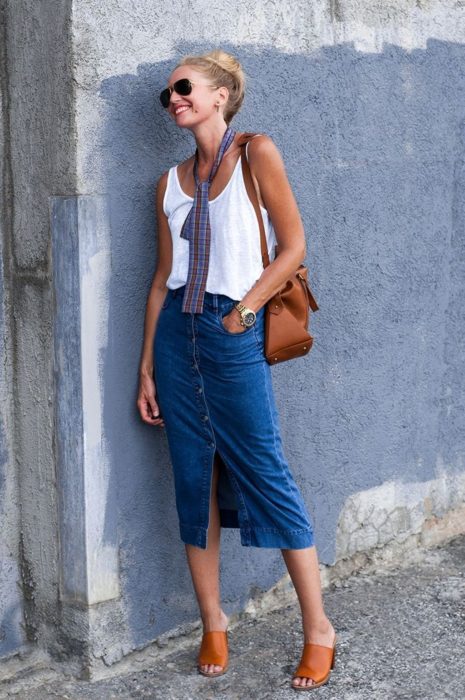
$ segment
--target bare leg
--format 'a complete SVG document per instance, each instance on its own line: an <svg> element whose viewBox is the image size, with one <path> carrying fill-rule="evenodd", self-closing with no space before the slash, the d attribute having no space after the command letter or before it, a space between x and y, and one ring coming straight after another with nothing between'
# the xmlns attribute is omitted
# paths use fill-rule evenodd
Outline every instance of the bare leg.
<svg viewBox="0 0 465 700"><path fill-rule="evenodd" d="M316 546L303 549L281 549L282 554L298 597L302 615L302 621L305 643L311 642L331 647L334 641L335 633L334 628L324 612ZM293 681L293 685L307 686L313 683L312 678L298 677Z"/></svg>
<svg viewBox="0 0 465 700"><path fill-rule="evenodd" d="M203 549L189 544L185 544L186 553L195 592L199 606L204 632L215 630L226 630L229 619L221 609L219 578L220 535L221 531L217 496L217 487L219 471L216 456L213 467L212 488L212 495L210 503L210 518L208 530L207 548ZM220 671L223 667L212 664L208 664L201 667L204 671Z"/></svg>

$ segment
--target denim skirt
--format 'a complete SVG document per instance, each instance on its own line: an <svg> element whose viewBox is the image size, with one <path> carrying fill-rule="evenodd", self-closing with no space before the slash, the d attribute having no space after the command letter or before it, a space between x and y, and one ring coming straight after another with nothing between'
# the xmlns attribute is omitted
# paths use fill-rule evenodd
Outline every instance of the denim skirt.
<svg viewBox="0 0 465 700"><path fill-rule="evenodd" d="M279 420L272 387L271 368L264 356L265 306L258 310L256 324L237 333L229 332L222 323L222 317L229 313L237 301L223 294L205 293L203 314L182 312L182 300L185 286L168 290L159 315L154 340L154 374L157 401L164 420L174 478L175 495L181 541L206 549L214 455L220 467L217 493L221 527L239 528L241 544L245 546L300 549L314 544L312 522L301 494L284 455Z"/></svg>

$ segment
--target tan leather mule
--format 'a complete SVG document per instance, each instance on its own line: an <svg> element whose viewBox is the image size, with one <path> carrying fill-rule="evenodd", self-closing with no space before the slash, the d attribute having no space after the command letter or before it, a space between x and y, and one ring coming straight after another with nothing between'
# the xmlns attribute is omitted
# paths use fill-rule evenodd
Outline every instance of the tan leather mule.
<svg viewBox="0 0 465 700"><path fill-rule="evenodd" d="M198 669L200 673L206 676L213 677L221 675L227 671L228 665L228 640L227 631L210 631L203 634L198 659ZM206 672L199 667L208 664L219 665L223 667L222 671L212 672Z"/></svg>
<svg viewBox="0 0 465 700"><path fill-rule="evenodd" d="M305 643L300 663L294 674L292 681L297 677L311 678L314 682L306 686L294 685L291 681L291 687L297 690L310 690L318 687L328 682L331 672L335 664L335 657L337 636L336 636L332 647L311 643Z"/></svg>

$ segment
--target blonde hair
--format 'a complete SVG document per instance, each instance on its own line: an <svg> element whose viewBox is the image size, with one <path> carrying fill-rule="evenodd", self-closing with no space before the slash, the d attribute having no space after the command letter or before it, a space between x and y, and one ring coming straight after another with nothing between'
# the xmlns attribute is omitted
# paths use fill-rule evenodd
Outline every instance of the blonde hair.
<svg viewBox="0 0 465 700"><path fill-rule="evenodd" d="M225 86L229 92L229 96L224 111L224 119L228 125L234 116L239 110L243 102L245 89L245 74L238 60L230 54L220 49L217 49L201 55L190 55L181 59L176 68L185 65L191 66L211 80L212 84L219 87Z"/></svg>

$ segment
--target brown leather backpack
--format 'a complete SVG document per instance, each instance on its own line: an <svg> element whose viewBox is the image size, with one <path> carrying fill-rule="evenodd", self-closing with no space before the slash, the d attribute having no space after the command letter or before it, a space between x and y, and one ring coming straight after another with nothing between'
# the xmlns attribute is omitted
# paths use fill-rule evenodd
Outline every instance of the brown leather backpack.
<svg viewBox="0 0 465 700"><path fill-rule="evenodd" d="M308 272L305 264L300 264L296 271L292 273L278 292L266 302L265 315L265 356L268 364L274 364L306 355L310 350L313 344L313 338L308 331L309 321L309 308L316 312L319 308L308 283ZM244 132L238 142L242 149L241 155L243 176L247 192L255 210L259 225L262 259L265 268L270 263L264 226L256 189L251 174L246 155L246 143L258 134L250 132ZM275 246L275 255L278 253Z"/></svg>

